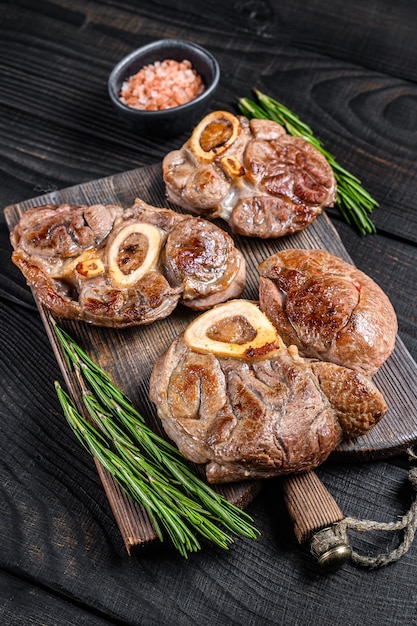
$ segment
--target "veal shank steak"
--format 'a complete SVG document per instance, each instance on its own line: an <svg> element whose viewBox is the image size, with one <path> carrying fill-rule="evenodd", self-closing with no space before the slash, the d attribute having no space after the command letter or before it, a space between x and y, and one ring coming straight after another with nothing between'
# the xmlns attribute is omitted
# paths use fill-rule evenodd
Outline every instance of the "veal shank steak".
<svg viewBox="0 0 417 626"><path fill-rule="evenodd" d="M207 116L199 123L181 149L170 152L163 160L163 173L168 200L188 211L211 219L220 217L228 222L233 232L246 236L266 238L279 237L305 228L321 213L323 208L333 205L336 197L336 183L332 169L323 155L305 139L288 135L282 126L270 120L248 119L242 116L235 116L226 111L215 111Z"/></svg>
<svg viewBox="0 0 417 626"><path fill-rule="evenodd" d="M178 337L156 363L150 380L150 398L154 402L166 433L177 445L182 453L193 462L206 464L206 473L209 483L221 483L312 470L322 463L343 439L364 434L378 422L387 410L384 399L371 380L359 372L331 363L303 359L295 346L286 347L273 326L255 304L244 300L233 300L201 315Z"/></svg>
<svg viewBox="0 0 417 626"><path fill-rule="evenodd" d="M115 205L48 205L27 210L11 233L11 241L14 249L12 260L20 269L40 302L59 317L80 320L107 327L124 327L148 324L169 315L179 302L195 310L204 310L215 304L240 295L245 285L245 261L229 235L212 223L201 218L151 206L137 199L133 206L125 209Z"/></svg>

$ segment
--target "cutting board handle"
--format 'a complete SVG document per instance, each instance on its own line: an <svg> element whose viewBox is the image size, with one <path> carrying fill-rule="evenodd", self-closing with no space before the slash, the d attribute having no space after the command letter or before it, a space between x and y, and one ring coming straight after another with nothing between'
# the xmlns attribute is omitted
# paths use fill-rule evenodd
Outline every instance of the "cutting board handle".
<svg viewBox="0 0 417 626"><path fill-rule="evenodd" d="M283 478L285 500L289 514L293 522L295 536L300 544L309 543L310 551L316 559L321 568L330 570L336 569L348 561L351 555L351 551L346 536L339 533L332 533L332 527L343 519L344 515L334 499L315 473L311 471L306 473L288 475Z"/></svg>

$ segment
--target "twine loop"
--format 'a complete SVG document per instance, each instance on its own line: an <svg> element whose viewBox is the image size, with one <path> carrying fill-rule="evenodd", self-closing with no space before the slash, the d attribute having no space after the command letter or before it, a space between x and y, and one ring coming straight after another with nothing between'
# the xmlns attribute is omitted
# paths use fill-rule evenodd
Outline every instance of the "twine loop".
<svg viewBox="0 0 417 626"><path fill-rule="evenodd" d="M348 531L363 533L378 531L392 532L403 531L402 539L397 547L386 553L373 556L368 556L351 550L350 561L358 566L373 569L382 567L398 560L407 553L413 542L417 528L417 466L412 466L408 472L408 479L414 490L414 498L409 510L398 520L394 522L379 522L371 520L361 520L351 517L347 517L336 523L331 527L322 532L317 533L310 546L312 554L321 553L330 549L339 542L348 544ZM406 451L410 461L417 461L417 455L411 448Z"/></svg>

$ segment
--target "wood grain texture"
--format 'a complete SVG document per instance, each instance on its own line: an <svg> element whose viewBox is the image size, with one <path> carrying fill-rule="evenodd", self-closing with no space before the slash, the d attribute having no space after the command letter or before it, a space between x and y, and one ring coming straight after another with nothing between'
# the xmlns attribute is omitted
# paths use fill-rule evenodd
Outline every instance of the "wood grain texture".
<svg viewBox="0 0 417 626"><path fill-rule="evenodd" d="M352 260L386 290L397 311L401 338L413 359L417 360L416 267L417 260L416 159L416 60L415 29L417 10L413 1L368 0L318 0L311 4L296 0L239 0L229 3L212 0L122 0L8 0L0 4L0 144L0 204L2 208L40 195L159 162L164 153L182 143L183 137L169 141L144 139L131 133L115 116L107 97L106 81L112 67L126 52L160 37L179 36L209 47L221 64L222 78L213 106L236 111L236 97L250 94L253 86L260 87L298 112L341 162L359 176L380 204L373 217L378 229L376 236L362 238L343 222L336 208L327 212ZM283 500L283 487L280 480L269 480L248 508L263 535L257 541L238 540L227 553L208 546L185 562L166 546L151 545L137 557L127 557L126 550L93 461L69 432L55 395L53 380L64 381L31 293L11 261L7 226L0 210L0 434L2 445L0 468L0 622L9 626L97 624L204 626L334 625L401 626L417 622L417 545L398 562L382 570L366 571L348 565L329 577L320 574L311 559L298 545ZM331 459L316 472L346 516L395 522L407 509L414 496L407 477L409 465L405 454L368 463ZM396 546L401 536L382 533L351 537L352 546L366 554L378 554Z"/></svg>
<svg viewBox="0 0 417 626"><path fill-rule="evenodd" d="M281 5L268 23L269 32L257 37L250 32L245 34L242 20L236 20L232 37L227 29L236 17L235 9L214 10L207 19L210 3L200 15L193 11L191 23L195 25L194 40L210 49L219 60L224 76L212 107L221 106L236 111L237 97L251 95L251 87L257 87L281 99L305 119L341 162L359 176L382 206L375 214L376 225L383 233L389 224L389 231L415 242L417 237L417 221L412 201L416 194L416 164L413 156L417 149L417 139L414 132L417 86L390 74L382 74L367 65L361 67L325 54L313 54L299 46L288 45L280 36L287 25L282 13L289 10ZM7 149L20 151L10 158L17 166L16 176L23 177L25 169L34 174L46 158L57 188L119 171L158 161L162 152L178 144L181 139L168 141L137 138L116 117L107 96L107 78L113 66L124 54L153 39L157 20L152 3L143 2L141 10L148 20L145 34L142 17L132 21L132 9L122 7L115 21L113 12L101 6L88 10L79 0L64 7L85 19L66 20L56 29L57 15L41 14L41 28L33 26L33 10L27 9L19 11L0 28L8 53L14 60L12 67L7 69L8 86L0 102L5 107L13 107L19 112L15 123L4 130L9 136ZM166 25L172 19L171 27L161 31L159 36L171 36L175 27L177 36L183 36L190 21L185 2L178 2L176 8L167 9ZM336 10L328 2L322 8L325 24L333 29L334 36L344 41L348 9L339 12L340 21L330 19ZM29 31L27 43L38 60L36 68L26 68L21 61L27 48L15 36L23 26ZM84 71L94 54L98 41L102 52L94 72ZM29 127L33 109L38 114L37 128ZM19 95L19 85L23 80L28 94L23 100ZM67 154L77 154L78 158L69 164ZM298 8L307 21L311 14ZM247 50L243 49L239 35L243 36ZM54 94L53 98L44 98L44 92ZM111 161L117 154L116 171ZM75 93L68 99L70 84ZM49 147L54 135L54 151ZM50 33L47 41L43 36L44 31ZM400 58L403 63L407 57L406 52ZM32 194L24 194L19 199L23 200Z"/></svg>
<svg viewBox="0 0 417 626"><path fill-rule="evenodd" d="M71 330L82 337L95 360L115 378L131 399L138 397L136 387L140 388L139 407L147 406L144 415L149 415L152 422L157 426L158 422L153 407L149 406L147 385L153 365L160 354L165 351L176 336L181 333L193 318L192 312L179 306L173 315L155 324L129 331L115 332L85 325L73 324ZM417 376L417 365L398 336L394 353L375 375L374 380L386 399L389 409L383 420L366 435L340 445L335 455L346 456L367 460L399 453L403 451L417 440L417 422L412 409L417 405L417 391L413 383ZM138 197L155 206L166 206L179 209L166 202L160 163L152 167L139 169L54 192L5 208L5 214L10 230L15 225L24 211L31 207L51 203L93 204L98 202L119 204L127 208ZM290 236L273 240L260 240L234 236L236 245L242 252L247 262L247 283L242 297L257 301L259 283L258 266L263 260L278 251L287 248L323 248L350 262L352 261L328 218L323 214L307 229ZM57 344L53 331L53 320L41 306L40 309L53 346ZM67 382L80 405L80 392L74 381L69 378ZM61 368L66 374L66 363L56 346ZM224 222L220 222L220 226L227 228Z"/></svg>
<svg viewBox="0 0 417 626"><path fill-rule="evenodd" d="M26 581L7 573L0 572L0 604L3 623L18 626L26 626L30 624L42 624L66 626L77 624L81 626L105 626L109 624L107 616L97 614L91 607L75 604L68 598L63 598L56 594L35 586L30 581Z"/></svg>
<svg viewBox="0 0 417 626"><path fill-rule="evenodd" d="M194 315L189 311L179 306L174 315L149 326L118 332L77 323L69 324L70 334L76 338L82 336L81 344L95 361L104 369L132 400L137 397L137 408L147 418L149 425L162 432L155 409L148 400L148 384L153 365L177 335L181 333ZM399 337L394 353L373 378L386 399L389 409L383 420L365 436L341 444L333 456L368 460L400 453L417 440L417 422L412 409L417 403L417 393L412 383L417 378L417 366ZM5 213L9 228L13 228L26 209L51 203L93 204L98 202L119 204L128 207L137 196L155 206L166 206L161 169L159 165L132 171L48 194L6 208ZM282 239L261 241L236 237L247 262L247 284L243 297L258 300L258 264L277 251L288 247L323 248L347 260L351 260L326 215L321 215L308 229ZM295 526L296 537L303 542L314 531L338 520L339 510L333 506L333 500L312 474L298 482L294 492L291 481L287 482L286 498ZM96 462L97 469L117 522L128 554L145 548L157 538L149 517L141 507L129 500L111 476ZM67 328L65 322L54 319L42 305L38 303L44 324L68 388L79 411L87 417L78 380L68 369L67 363L53 331L55 322ZM219 489L228 499L236 504L248 503L260 492L261 481L250 481L223 486ZM318 485L318 493L313 497L314 485ZM302 484L307 489L303 495Z"/></svg>
<svg viewBox="0 0 417 626"><path fill-rule="evenodd" d="M83 389L76 376L68 367L68 363L54 332L55 322L67 329L93 359L111 376L113 380L135 404L137 408L147 421L159 434L164 435L154 407L148 397L149 380L153 365L159 357L193 317L190 310L179 308L175 315L148 326L116 332L112 329L92 328L90 324L69 323L55 318L37 301L40 314L69 391L80 413L89 419L83 400ZM122 174L59 191L4 209L10 230L25 210L31 206L39 206L50 203L94 204L98 202L109 204L120 204L125 207L129 207L137 196L156 206L163 206L164 194L160 165ZM158 538L146 510L127 497L112 476L96 460L96 467L117 522L128 554L144 549ZM214 487L236 506L244 507L258 494L261 487L260 480Z"/></svg>
<svg viewBox="0 0 417 626"><path fill-rule="evenodd" d="M284 478L285 492L285 499L290 516L294 524L294 532L299 543L306 543L316 531L330 526L342 520L344 516L339 506L320 480L314 472L309 472L302 475L292 475Z"/></svg>

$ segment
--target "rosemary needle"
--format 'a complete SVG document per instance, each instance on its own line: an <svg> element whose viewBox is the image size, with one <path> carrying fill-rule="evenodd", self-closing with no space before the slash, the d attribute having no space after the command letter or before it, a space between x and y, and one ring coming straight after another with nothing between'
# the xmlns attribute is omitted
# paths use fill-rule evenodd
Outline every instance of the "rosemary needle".
<svg viewBox="0 0 417 626"><path fill-rule="evenodd" d="M63 329L55 325L55 332L62 347L70 369L76 371L82 387L83 400L90 419L83 417L74 405L68 394L55 382L57 395L68 423L81 444L90 452L113 477L129 497L143 506L152 521L156 533L161 542L167 535L177 550L185 557L201 548L197 534L226 549L234 541L226 531L253 539L260 535L250 516L227 500L196 475L186 463L184 458L175 446L151 430L126 396L111 380L108 374L97 365Z"/></svg>
<svg viewBox="0 0 417 626"><path fill-rule="evenodd" d="M283 104L255 89L254 91L256 100L252 100L248 98L240 98L238 102L239 108L242 114L249 118L269 119L282 125L290 135L302 137L319 150L327 160L332 168L338 186L337 191L336 203L343 217L348 224L357 228L362 235L376 232L376 228L369 215L378 203L362 186L360 180L340 165L335 159L323 146L322 142L314 136L313 132L309 126L300 120L298 116Z"/></svg>

